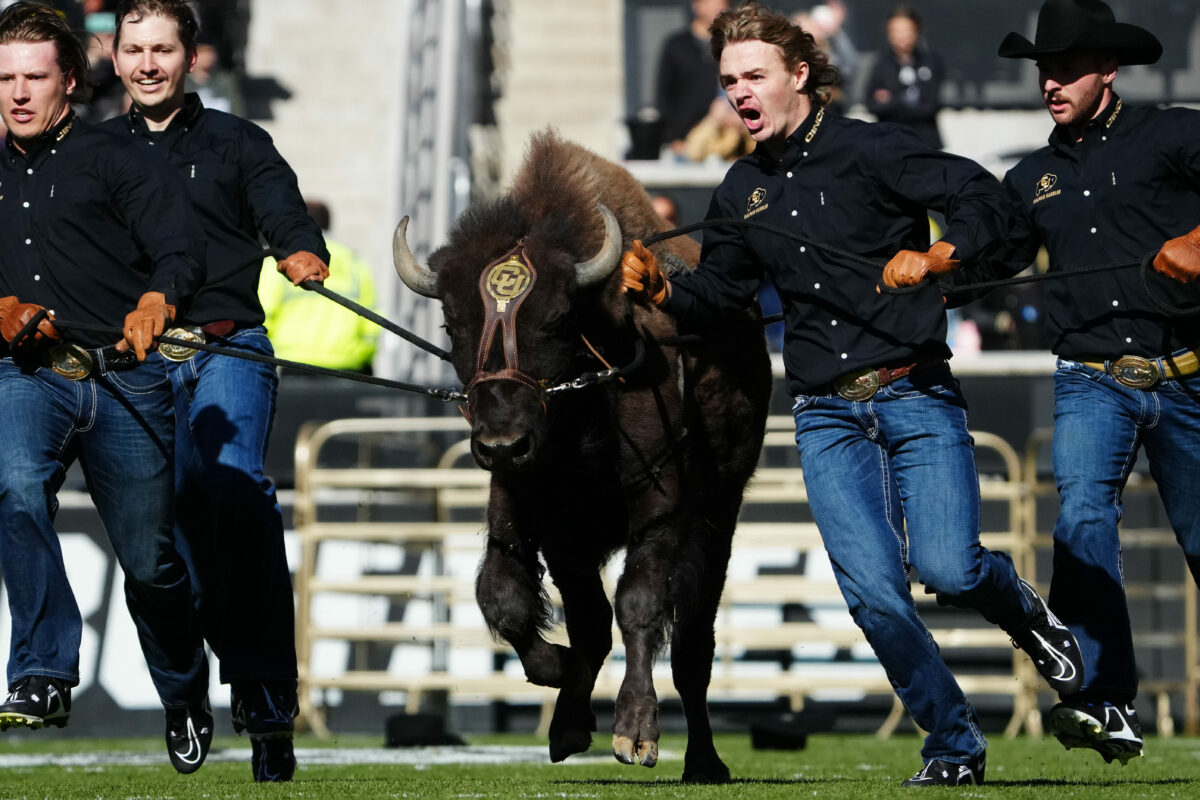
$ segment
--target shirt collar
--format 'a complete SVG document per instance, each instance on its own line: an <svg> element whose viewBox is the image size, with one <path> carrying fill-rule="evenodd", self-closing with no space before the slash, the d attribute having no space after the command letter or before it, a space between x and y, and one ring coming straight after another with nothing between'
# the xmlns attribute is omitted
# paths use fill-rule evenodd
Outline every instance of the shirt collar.
<svg viewBox="0 0 1200 800"><path fill-rule="evenodd" d="M65 139L73 128L77 120L76 112L72 109L68 109L66 116L57 124L28 143L24 153L18 149L12 136L6 137L6 146L9 152L23 158L33 158L51 146Z"/></svg>
<svg viewBox="0 0 1200 800"><path fill-rule="evenodd" d="M766 153L765 148L757 147L754 152L759 155L761 160L776 167L795 161L813 142L818 140L823 130L824 124L828 115L824 105L818 105L814 103L809 115L785 141L782 151L778 156L773 156Z"/></svg>
<svg viewBox="0 0 1200 800"><path fill-rule="evenodd" d="M1082 139L1078 144L1082 144L1112 128L1125 118L1123 99L1114 92L1109 102L1085 127ZM1051 133L1049 141L1051 145L1061 149L1072 150L1077 143L1070 140L1070 136L1065 134L1065 130L1062 126L1056 125Z"/></svg>
<svg viewBox="0 0 1200 800"><path fill-rule="evenodd" d="M166 130L170 131L180 128L186 129L192 124L203 109L202 101L197 93L186 93L184 100L184 104L178 113L168 123ZM149 129L144 117L136 108L130 108L127 118L131 133L147 133Z"/></svg>

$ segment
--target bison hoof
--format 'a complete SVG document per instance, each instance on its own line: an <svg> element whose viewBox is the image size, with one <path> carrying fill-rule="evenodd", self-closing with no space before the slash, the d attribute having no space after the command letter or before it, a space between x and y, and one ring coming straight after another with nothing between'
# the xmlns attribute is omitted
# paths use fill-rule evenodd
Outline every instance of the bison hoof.
<svg viewBox="0 0 1200 800"><path fill-rule="evenodd" d="M613 741L613 752L616 759L622 763L631 765L637 763L647 767L652 767L656 765L658 756L657 742L651 741L634 742L628 737L614 734Z"/></svg>
<svg viewBox="0 0 1200 800"><path fill-rule="evenodd" d="M731 778L729 770L723 762L719 760L712 764L707 764L697 768L686 767L682 777L682 782L689 784L715 784L728 783Z"/></svg>
<svg viewBox="0 0 1200 800"><path fill-rule="evenodd" d="M574 731L566 731L552 738L550 742L550 757L553 763L559 763L574 754L584 752L590 748L592 741L590 732L579 730Z"/></svg>

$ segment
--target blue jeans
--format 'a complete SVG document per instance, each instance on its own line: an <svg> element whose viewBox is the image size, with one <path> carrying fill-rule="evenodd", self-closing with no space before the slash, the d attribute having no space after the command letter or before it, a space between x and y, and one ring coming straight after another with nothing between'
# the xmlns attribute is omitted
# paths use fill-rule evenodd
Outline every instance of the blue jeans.
<svg viewBox="0 0 1200 800"><path fill-rule="evenodd" d="M810 504L845 601L911 716L928 734L921 752L925 762L937 757L960 764L983 752L987 746L974 711L941 657L937 646L917 611L909 586L908 567L914 567L927 591L935 593L939 604L978 610L988 621L1010 630L1026 621L1029 611L1010 557L983 548L979 536L980 496L972 441L968 433L966 404L947 366L937 366L914 373L880 389L870 401L852 402L837 396L798 396L795 405L796 436Z"/></svg>
<svg viewBox="0 0 1200 800"><path fill-rule="evenodd" d="M154 684L164 705L178 706L195 700L207 693L208 668L185 563L175 549L172 532L172 441L173 419L168 381L161 359L156 353L136 368L71 382L44 367L21 368L10 358L0 359L0 560L7 585L12 628L7 678L10 684L30 675L52 676L74 687L79 681L80 612L68 582L53 521L57 507L56 495L69 465L78 457L91 495L125 577L125 596Z"/></svg>
<svg viewBox="0 0 1200 800"><path fill-rule="evenodd" d="M189 360L169 365L176 415L177 538L191 568L206 639L219 658L221 682L297 677L292 586L285 552L282 519L273 484L264 476L264 460L275 407L277 378L272 365L202 351ZM223 345L268 357L274 353L263 327L236 331Z"/></svg>
<svg viewBox="0 0 1200 800"><path fill-rule="evenodd" d="M1077 638L1086 668L1083 692L1116 702L1132 701L1138 689L1129 615L1125 598L1118 525L1123 512L1122 493L1140 448L1144 446L1151 474L1194 579L1200 580L1200 374L1161 383L1146 391L1125 387L1104 372L1061 358L1055 376L1055 424L1052 448L1054 471L1060 499L1060 513L1055 527L1053 571L1049 604Z"/></svg>

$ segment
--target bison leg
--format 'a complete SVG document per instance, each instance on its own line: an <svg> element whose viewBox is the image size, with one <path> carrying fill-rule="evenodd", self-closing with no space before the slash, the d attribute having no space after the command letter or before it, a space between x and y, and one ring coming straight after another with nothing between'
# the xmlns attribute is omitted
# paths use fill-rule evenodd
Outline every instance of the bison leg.
<svg viewBox="0 0 1200 800"><path fill-rule="evenodd" d="M568 708L578 707L579 697L590 715L589 699L596 675L581 654L574 649L546 642L541 633L552 624L549 605L541 585L540 572L536 559L527 557L520 548L490 536L476 585L477 601L487 624L492 632L512 645L522 663L527 678L534 684L560 688L560 705L565 695L570 701L563 710L564 719ZM594 718L569 726L559 722L557 743L552 725L551 758L557 762L590 746ZM556 705L555 719L559 721L560 713Z"/></svg>
<svg viewBox="0 0 1200 800"><path fill-rule="evenodd" d="M671 584L675 614L672 641L672 668L674 683L680 696L687 723L688 737L683 778L684 783L722 783L730 780L730 772L716 752L708 713L707 696L715 648L714 625L727 568L733 529L732 523L720 530L697 530L682 550Z"/></svg>
<svg viewBox="0 0 1200 800"><path fill-rule="evenodd" d="M591 697L596 677L612 646L612 613L598 571L590 574L572 573L565 578L557 576L555 582L561 594L571 653L582 659L584 671L579 680L562 686L557 699L549 731L551 761L558 762L575 753L586 751L592 744L592 733L596 728L596 719L591 706ZM552 577L556 573L551 565Z"/></svg>
<svg viewBox="0 0 1200 800"><path fill-rule="evenodd" d="M616 599L617 617L626 652L626 671L616 702L613 730L613 755L623 763L652 767L657 763L659 734L657 698L652 679L653 662L663 643L667 618L666 589L671 559L670 550L657 544L654 540L667 534L660 530L660 537L649 537L627 551L625 568L618 585Z"/></svg>

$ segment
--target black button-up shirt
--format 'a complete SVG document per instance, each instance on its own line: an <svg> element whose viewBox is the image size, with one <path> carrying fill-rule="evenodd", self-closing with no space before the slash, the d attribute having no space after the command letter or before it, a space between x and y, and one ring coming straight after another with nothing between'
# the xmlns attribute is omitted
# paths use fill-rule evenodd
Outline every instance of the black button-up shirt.
<svg viewBox="0 0 1200 800"><path fill-rule="evenodd" d="M188 93L184 106L162 133L152 133L136 110L103 123L103 127L138 138L177 168L207 240L207 262L208 280L193 300L186 319L200 325L220 320L231 320L241 327L261 325L265 317L256 292L263 259L253 257L263 250L259 235L271 246L293 253L304 249L329 262L320 227L308 216L295 174L276 149L269 135L257 125L224 112L204 108L197 95Z"/></svg>
<svg viewBox="0 0 1200 800"><path fill-rule="evenodd" d="M1051 272L1069 272L1093 267L1138 262L1169 239L1183 235L1200 225L1200 112L1177 108L1163 110L1129 105L1116 99L1087 126L1081 142L1066 141L1057 127L1045 147L1028 156L1008 172L1004 183L1024 214L1025 232L1014 240L1015 255L1005 271L1010 274L1029 264L1040 244L1046 245ZM1125 268L1044 282L1048 340L1054 353L1074 360L1097 360L1124 355L1158 356L1200 344L1200 316L1166 316L1146 291L1140 269ZM1179 306L1200 302L1196 289L1151 272L1149 285L1157 297Z"/></svg>
<svg viewBox="0 0 1200 800"><path fill-rule="evenodd" d="M64 321L121 328L125 315L136 307L138 299L148 291L162 292L168 304L182 307L203 281L203 239L187 205L178 177L160 161L149 159L126 140L81 121L71 112L65 120L20 152L9 138L0 157L0 295L44 305ZM92 347L114 343L121 336L64 329L64 338Z"/></svg>
<svg viewBox="0 0 1200 800"><path fill-rule="evenodd" d="M992 251L1012 225L1011 207L997 179L972 161L928 148L910 130L889 124L875 124L825 115L818 125L814 112L788 139L781 159L754 153L733 164L713 196L708 217L756 220L783 227L808 240L805 244L767 230L748 227L706 227L700 267L675 279L667 309L684 321L707 322L752 301L766 272L779 292L785 316L784 361L791 395L825 392L833 378L862 368L904 364L919 355L948 356L944 303L940 291L932 286L904 295L876 293L886 261L901 249L927 251L930 241L927 208L945 213L948 222L943 239L955 245L958 258L970 259ZM854 258L814 244L827 244Z"/></svg>

